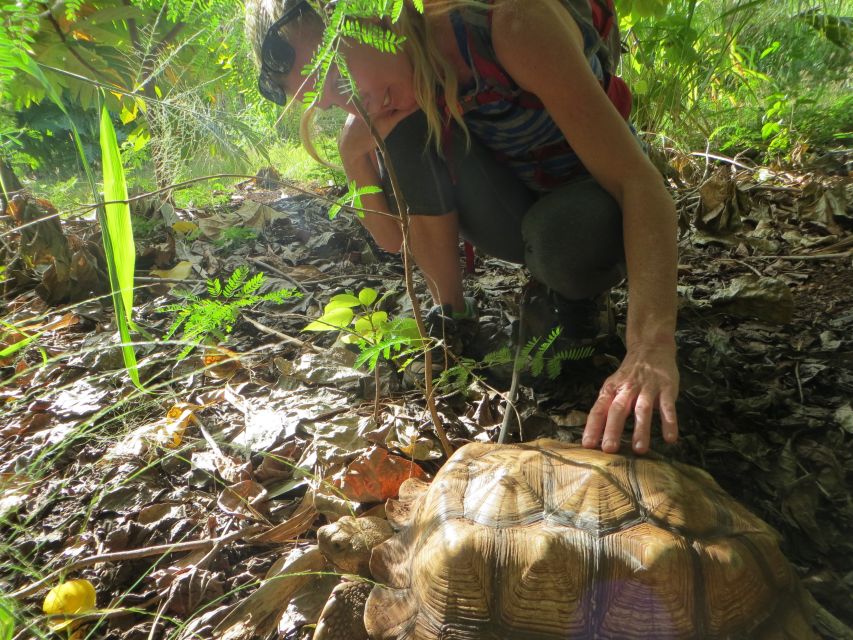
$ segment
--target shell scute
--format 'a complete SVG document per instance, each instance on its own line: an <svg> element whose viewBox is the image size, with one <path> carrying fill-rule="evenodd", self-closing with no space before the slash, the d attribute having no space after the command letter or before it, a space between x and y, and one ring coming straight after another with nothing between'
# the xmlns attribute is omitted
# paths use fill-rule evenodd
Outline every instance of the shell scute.
<svg viewBox="0 0 853 640"><path fill-rule="evenodd" d="M653 638L660 639L689 637L695 624L694 577L692 552L684 539L647 523L643 523L620 532L606 536L601 541L601 568L597 579L598 600L602 603L600 629L602 637L634 639Z"/></svg>

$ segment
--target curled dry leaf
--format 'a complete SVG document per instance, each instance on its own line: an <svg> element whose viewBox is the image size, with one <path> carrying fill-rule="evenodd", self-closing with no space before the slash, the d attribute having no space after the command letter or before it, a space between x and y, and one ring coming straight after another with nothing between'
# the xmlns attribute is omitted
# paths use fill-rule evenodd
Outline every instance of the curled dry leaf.
<svg viewBox="0 0 853 640"><path fill-rule="evenodd" d="M299 537L307 531L318 516L318 512L315 507L313 494L309 491L304 497L297 508L287 520L248 540L253 544L264 543L282 543Z"/></svg>
<svg viewBox="0 0 853 640"><path fill-rule="evenodd" d="M729 286L714 293L710 299L712 305L725 313L739 317L755 317L767 322L785 324L791 321L794 311L794 300L791 291L783 281L776 278L760 277L751 274L735 278Z"/></svg>
<svg viewBox="0 0 853 640"><path fill-rule="evenodd" d="M376 502L383 501L398 495L400 484L408 478L426 479L427 475L418 465L411 461L388 453L386 449L374 448L367 453L361 456L348 466L339 480L338 484L343 494L349 499L356 502Z"/></svg>
<svg viewBox="0 0 853 640"><path fill-rule="evenodd" d="M235 607L229 614L213 631L213 637L219 640L247 640L266 636L276 629L283 613L294 594L306 583L316 579L315 573L323 570L326 563L318 548L314 546L305 551L300 550L276 562L259 588Z"/></svg>
<svg viewBox="0 0 853 640"><path fill-rule="evenodd" d="M177 448L181 444L184 432L188 425L196 421L195 411L202 408L198 405L183 402L174 404L167 412L166 416L152 425L152 429L148 439L156 444L170 448Z"/></svg>
<svg viewBox="0 0 853 640"><path fill-rule="evenodd" d="M202 359L205 369L205 375L219 379L231 379L242 367L240 360L241 354L220 346L211 346L206 348Z"/></svg>
<svg viewBox="0 0 853 640"><path fill-rule="evenodd" d="M168 610L172 613L179 616L187 616L197 611L207 604L221 597L225 591L220 574L193 567L177 573L168 590Z"/></svg>

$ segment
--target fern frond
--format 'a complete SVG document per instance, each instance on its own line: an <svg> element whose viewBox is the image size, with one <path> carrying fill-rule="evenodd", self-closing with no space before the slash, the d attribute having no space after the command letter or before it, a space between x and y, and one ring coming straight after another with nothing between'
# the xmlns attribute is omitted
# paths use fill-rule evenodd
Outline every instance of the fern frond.
<svg viewBox="0 0 853 640"><path fill-rule="evenodd" d="M504 347L500 349L486 354L483 358L483 364L490 367L510 363L513 357L512 350L508 347Z"/></svg>
<svg viewBox="0 0 853 640"><path fill-rule="evenodd" d="M585 346L580 346L565 350L560 351L554 354L552 357L561 359L563 361L573 361L582 360L591 357L595 352L595 348L592 344Z"/></svg>
<svg viewBox="0 0 853 640"><path fill-rule="evenodd" d="M540 353L544 354L554 343L561 334L562 332L562 326L558 326L552 330L540 346L539 349Z"/></svg>
<svg viewBox="0 0 853 640"><path fill-rule="evenodd" d="M263 284L266 278L263 272L259 272L243 284L242 291L243 295L250 295L255 293Z"/></svg>
<svg viewBox="0 0 853 640"><path fill-rule="evenodd" d="M552 380L558 377L560 373L562 366L563 360L559 358L555 357L547 361L546 373L548 377Z"/></svg>
<svg viewBox="0 0 853 640"><path fill-rule="evenodd" d="M340 31L341 37L349 37L360 43L368 45L380 51L387 53L397 53L400 46L405 40L405 38L376 24L347 19L344 22Z"/></svg>
<svg viewBox="0 0 853 640"><path fill-rule="evenodd" d="M531 354L539 341L539 337L534 337L529 339L525 346L521 350L519 354L519 358L521 361L525 361L530 358Z"/></svg>
<svg viewBox="0 0 853 640"><path fill-rule="evenodd" d="M544 358L541 352L537 352L536 356L532 360L530 366L531 373L535 376L540 376L544 368Z"/></svg>
<svg viewBox="0 0 853 640"><path fill-rule="evenodd" d="M236 268L227 281L223 291L223 297L227 298L231 298L242 285L246 279L249 270L246 265L241 265Z"/></svg>

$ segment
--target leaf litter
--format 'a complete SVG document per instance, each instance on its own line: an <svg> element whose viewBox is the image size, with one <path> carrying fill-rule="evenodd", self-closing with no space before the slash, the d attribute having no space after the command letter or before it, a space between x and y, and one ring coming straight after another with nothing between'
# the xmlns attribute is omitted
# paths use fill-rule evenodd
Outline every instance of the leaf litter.
<svg viewBox="0 0 853 640"><path fill-rule="evenodd" d="M307 637L336 578L314 545L317 526L352 513L382 514L383 503L407 477L430 478L443 457L419 392L388 366L380 370L380 410L374 411L375 376L353 368L354 354L330 333L302 334L333 296L372 288L384 295L382 311L400 315L410 309L400 278L400 260L379 250L352 216L328 221L328 201L289 192L268 179L241 184L229 205L208 211L178 211L158 201L137 201L135 213L151 220L154 232L137 237L140 365L152 393L132 391L123 373L94 225L56 217L48 202L21 200L1 219L7 268L0 331L0 592L17 594L26 623L47 629L40 602L60 580L87 580L96 588L96 616L86 616L82 628L105 639ZM749 170L725 164L712 166L670 154L680 225L678 346L682 385L679 409L682 437L675 447L655 441L655 448L676 459L703 467L738 499L780 531L786 552L817 599L844 622L853 623L853 501L851 497L853 416L851 182L848 178L780 169ZM157 310L175 302L174 285L204 294L207 279L222 278L243 266L267 276L262 292L296 287L303 295L280 306L261 304L243 309L226 344L204 344L183 361L175 358L183 345L158 342L173 318ZM521 420L512 437L578 439L599 385L618 363L624 349L615 335L592 360L570 364L557 381L523 380L516 407ZM437 401L453 443L494 440L504 412L509 371L495 369L462 390L447 390ZM486 344L508 345L525 273L515 265L479 256L466 287L477 298ZM610 293L619 330L624 331L625 288Z"/></svg>

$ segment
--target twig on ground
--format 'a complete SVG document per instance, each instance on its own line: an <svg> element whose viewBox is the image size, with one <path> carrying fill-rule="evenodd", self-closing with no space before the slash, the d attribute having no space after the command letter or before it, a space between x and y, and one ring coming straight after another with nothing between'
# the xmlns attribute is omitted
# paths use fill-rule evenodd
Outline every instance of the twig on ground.
<svg viewBox="0 0 853 640"><path fill-rule="evenodd" d="M290 336L250 318L244 315L244 319L258 329L263 332L278 338L284 341L297 346L308 349L316 353L323 351L311 343L303 341L297 338Z"/></svg>
<svg viewBox="0 0 853 640"><path fill-rule="evenodd" d="M709 153L697 152L691 152L690 155L703 158L716 160L730 164L739 168L751 171L754 171L762 167L750 166L742 163L732 158L724 156ZM777 173L765 168L770 173L773 175L777 175Z"/></svg>
<svg viewBox="0 0 853 640"><path fill-rule="evenodd" d="M196 550L219 544L225 544L246 537L254 535L267 527L255 524L244 528L236 532L216 538L161 545L138 549L92 556L75 561L66 566L51 572L43 578L22 589L9 594L12 598L23 598L36 592L58 575L71 572L85 567L104 562L115 562L138 559L151 556Z"/></svg>
<svg viewBox="0 0 853 640"><path fill-rule="evenodd" d="M279 269L268 264L259 259L249 256L248 255L247 260L277 275L290 283L293 287L299 288L301 284Z"/></svg>
<svg viewBox="0 0 853 640"><path fill-rule="evenodd" d="M748 258L755 259L768 259L772 260L776 259L780 260L805 261L815 261L836 259L840 259L849 257L853 257L853 250L842 252L843 253L821 254L791 255L760 255L748 256Z"/></svg>

